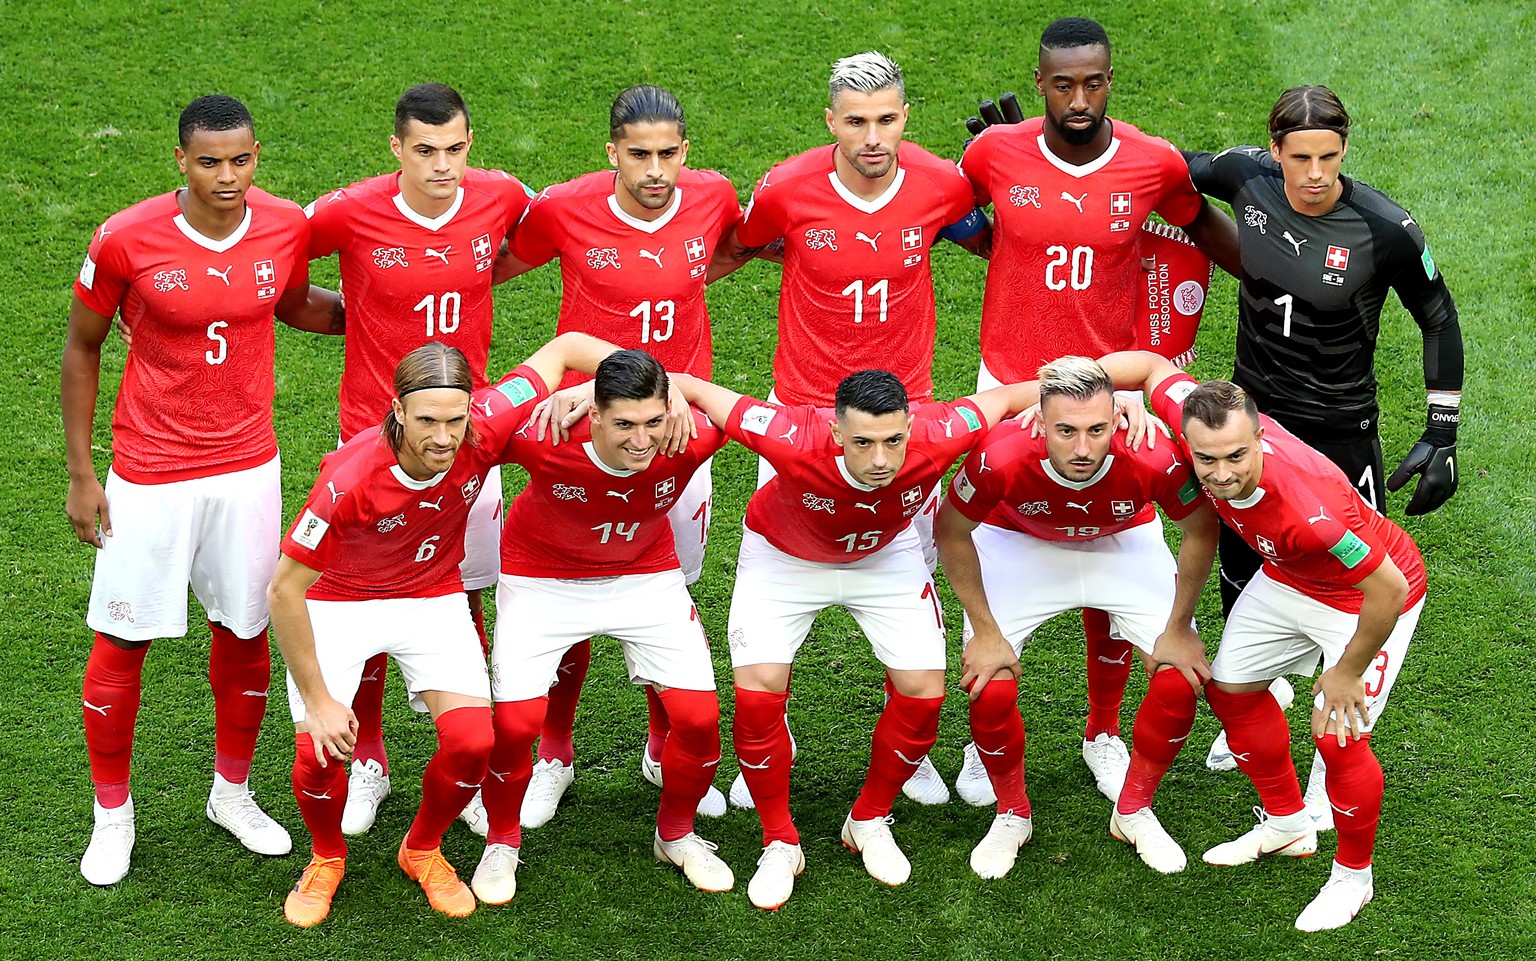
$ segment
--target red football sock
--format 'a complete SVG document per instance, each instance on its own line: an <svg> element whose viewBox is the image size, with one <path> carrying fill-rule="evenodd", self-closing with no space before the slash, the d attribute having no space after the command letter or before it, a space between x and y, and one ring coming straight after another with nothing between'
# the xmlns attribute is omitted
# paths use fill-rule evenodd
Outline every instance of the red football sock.
<svg viewBox="0 0 1536 961"><path fill-rule="evenodd" d="M1381 766L1370 745L1370 737L1368 733L1357 741L1350 739L1343 748L1338 746L1336 736L1330 735L1314 739L1327 765L1326 784L1329 803L1333 807L1335 828L1338 836L1335 860L1342 866L1358 870L1370 867L1384 795L1384 777Z"/></svg>
<svg viewBox="0 0 1536 961"><path fill-rule="evenodd" d="M1132 645L1127 641L1111 637L1109 615L1103 611L1084 608L1082 614L1086 644L1086 671L1089 711L1084 737L1091 742L1101 733L1117 737L1120 733L1120 713L1126 688L1133 664Z"/></svg>
<svg viewBox="0 0 1536 961"><path fill-rule="evenodd" d="M676 724L666 740L661 760L664 777L658 816L658 832L663 840L675 841L693 831L698 804L709 788L720 760L719 709L716 692L670 689L659 693L659 700L665 705L666 715Z"/></svg>
<svg viewBox="0 0 1536 961"><path fill-rule="evenodd" d="M388 662L388 654L380 653L368 659L364 664L358 688L352 703L352 709L358 723L357 738L353 756L355 760L377 760L386 774L390 773L383 740L382 721L383 702Z"/></svg>
<svg viewBox="0 0 1536 961"><path fill-rule="evenodd" d="M644 690L646 695L648 711L647 754L654 761L662 758L670 728L668 713L662 699L653 686L646 686Z"/></svg>
<svg viewBox="0 0 1536 961"><path fill-rule="evenodd" d="M800 838L791 818L789 801L792 754L786 714L788 691L778 693L749 690L736 686L735 691L735 711L733 734L735 751L762 824L764 847L776 839L798 845Z"/></svg>
<svg viewBox="0 0 1536 961"><path fill-rule="evenodd" d="M1302 794L1291 755L1289 726L1274 697L1266 690L1243 693L1227 693L1212 682L1204 687L1209 705L1226 730L1230 749L1240 768L1254 784L1265 812L1271 816L1284 816L1301 811L1304 806Z"/></svg>
<svg viewBox="0 0 1536 961"><path fill-rule="evenodd" d="M1026 734L1017 702L1017 683L1013 678L989 680L978 698L970 703L970 730L978 752L996 794L998 813L1012 812L1024 818L1032 815L1025 787L1025 760Z"/></svg>
<svg viewBox="0 0 1536 961"><path fill-rule="evenodd" d="M223 625L208 621L212 637L209 659L209 680L215 703L215 771L232 784L245 783L248 779L255 747L267 706L272 674L267 630L250 639L241 639Z"/></svg>
<svg viewBox="0 0 1536 961"><path fill-rule="evenodd" d="M121 807L128 800L132 749L137 715L140 705L142 666L150 644L146 643L127 650L117 647L98 632L85 669L82 687L82 709L88 758L97 801L105 808Z"/></svg>
<svg viewBox="0 0 1536 961"><path fill-rule="evenodd" d="M521 847L520 811L532 773L532 747L544 718L548 700L546 696L527 700L495 703L492 716L494 741L482 794L489 824L488 842Z"/></svg>
<svg viewBox="0 0 1536 961"><path fill-rule="evenodd" d="M1178 670L1167 669L1156 672L1150 680L1147 693L1136 715L1128 773L1117 803L1117 810L1123 814L1129 814L1149 806L1160 783L1192 730L1197 704L1196 692Z"/></svg>
<svg viewBox="0 0 1536 961"><path fill-rule="evenodd" d="M464 706L445 711L435 721L439 746L424 771L422 802L406 837L406 846L414 850L430 850L440 846L443 834L480 788L485 777L494 739L490 707Z"/></svg>
<svg viewBox="0 0 1536 961"><path fill-rule="evenodd" d="M589 638L573 645L567 651L559 666L556 681L548 695L548 707L539 736L539 760L559 760L567 766L572 765L574 756L573 743L574 721L582 688L590 666L591 654L591 643Z"/></svg>
<svg viewBox="0 0 1536 961"><path fill-rule="evenodd" d="M886 816L902 786L935 742L943 697L921 698L900 694L887 682L888 701L873 731L870 768L861 792L852 809L853 820L868 820Z"/></svg>
<svg viewBox="0 0 1536 961"><path fill-rule="evenodd" d="M293 791L302 817L313 838L312 849L316 855L329 858L347 856L347 846L340 828L347 795L347 769L345 764L330 756L323 768L316 758L312 736L307 731L296 734L295 757L293 767Z"/></svg>

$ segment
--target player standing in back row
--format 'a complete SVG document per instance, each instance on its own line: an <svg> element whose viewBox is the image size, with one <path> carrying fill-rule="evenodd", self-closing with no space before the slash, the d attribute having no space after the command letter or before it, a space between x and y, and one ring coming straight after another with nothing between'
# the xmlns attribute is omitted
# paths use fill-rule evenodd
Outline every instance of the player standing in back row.
<svg viewBox="0 0 1536 961"><path fill-rule="evenodd" d="M1389 490L1399 490L1414 473L1422 475L1406 510L1410 516L1433 511L1453 495L1457 487L1456 440L1464 365L1463 345L1456 307L1415 218L1380 192L1339 172L1347 150L1350 118L1339 98L1325 86L1302 86L1285 91L1271 110L1268 147L1235 147L1217 154L1186 153L1193 179L1201 190L1233 205L1242 264L1234 381L1251 394L1260 409L1339 466L1369 506L1385 514L1383 454L1379 438L1374 357L1382 309L1390 286L1421 329L1428 421L1424 433L1386 483ZM1223 530L1220 549L1222 604L1227 612L1263 560L1232 530ZM1333 821L1323 784L1325 766L1320 754L1314 760L1306 794L1316 827L1328 830ZM1212 758L1226 753L1213 746Z"/></svg>
<svg viewBox="0 0 1536 961"><path fill-rule="evenodd" d="M967 148L960 166L974 187L976 204L993 206L992 224L980 239L989 261L981 318L978 389L1032 379L1040 366L1067 355L1096 356L1137 346L1135 319L1146 287L1141 262L1142 228L1154 212L1185 231L1209 253L1232 224L1196 191L1179 153L1167 142L1105 115L1113 78L1109 40L1101 24L1085 18L1063 18L1043 30L1034 84L1045 104L1044 116L986 127ZM1120 707L1134 659L1128 642L1110 637L1108 617L1101 611L1084 610L1089 711L1081 750L1103 794L1115 800L1130 758L1120 735ZM996 799L973 747L956 788L970 803L989 804Z"/></svg>
<svg viewBox="0 0 1536 961"><path fill-rule="evenodd" d="M529 190L511 174L467 166L473 135L465 102L453 88L435 82L411 86L397 101L390 145L401 169L320 196L307 209L311 224L310 258L337 254L350 317L340 389L340 439L344 443L359 433L375 431L391 404L396 364L413 349L434 341L459 348L469 361L475 390L487 386L486 371L493 325L491 289L497 253L529 203ZM391 786L382 728L386 656L380 653L365 669L353 704L360 730L352 761L343 831L350 836L367 832ZM485 636L480 591L496 583L501 503L500 468L493 466L482 479L486 493L477 499L466 532L462 572L472 615L483 640Z"/></svg>

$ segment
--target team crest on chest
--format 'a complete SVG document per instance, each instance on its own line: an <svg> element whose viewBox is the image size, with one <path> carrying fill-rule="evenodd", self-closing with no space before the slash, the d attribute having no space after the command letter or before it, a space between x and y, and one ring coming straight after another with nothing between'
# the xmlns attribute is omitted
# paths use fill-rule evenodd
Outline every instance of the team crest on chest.
<svg viewBox="0 0 1536 961"><path fill-rule="evenodd" d="M171 270L163 270L156 273L153 278L154 291L165 293L177 289L185 291L189 290L185 269L175 269Z"/></svg>
<svg viewBox="0 0 1536 961"><path fill-rule="evenodd" d="M805 241L808 248L814 250L828 249L837 251L835 228L813 228L807 230L805 234Z"/></svg>
<svg viewBox="0 0 1536 961"><path fill-rule="evenodd" d="M802 500L802 505L811 511L824 511L830 514L835 514L834 502L832 498L819 497L809 492L804 492Z"/></svg>
<svg viewBox="0 0 1536 961"><path fill-rule="evenodd" d="M1269 557L1279 559L1274 542L1259 534L1256 538L1256 546L1260 552Z"/></svg>
<svg viewBox="0 0 1536 961"><path fill-rule="evenodd" d="M1244 215L1244 222L1249 227L1257 228L1261 234L1267 234L1266 227L1268 216L1266 212L1251 205L1246 205Z"/></svg>
<svg viewBox="0 0 1536 961"><path fill-rule="evenodd" d="M475 238L471 243L471 249L472 255L476 262L476 272L481 272L490 268L493 262L492 255L494 251L490 236L487 232Z"/></svg>
<svg viewBox="0 0 1536 961"><path fill-rule="evenodd" d="M476 495L480 489L482 481L480 476L472 476L461 488L461 493L466 503L470 502Z"/></svg>
<svg viewBox="0 0 1536 961"><path fill-rule="evenodd" d="M707 252L707 246L703 236L697 236L686 241L684 247L685 253L688 263L693 264L705 259Z"/></svg>
<svg viewBox="0 0 1536 961"><path fill-rule="evenodd" d="M254 263L254 273L258 299L268 299L277 295L277 291L275 284L276 276L274 260L264 260Z"/></svg>
<svg viewBox="0 0 1536 961"><path fill-rule="evenodd" d="M563 501L577 500L583 503L587 502L586 492L584 487L568 485L561 483L555 483L552 488L553 497Z"/></svg>
<svg viewBox="0 0 1536 961"><path fill-rule="evenodd" d="M390 532L397 528L406 526L406 521L404 512L379 520L377 524L377 529L381 534Z"/></svg>
<svg viewBox="0 0 1536 961"><path fill-rule="evenodd" d="M1116 517L1122 517L1129 516L1135 513L1135 505L1133 501L1129 500L1112 500L1111 504L1112 512Z"/></svg>
<svg viewBox="0 0 1536 961"><path fill-rule="evenodd" d="M1008 198L1011 205L1017 207L1031 206L1037 209L1042 208L1039 199L1040 194L1038 186L1030 185L1015 185L1010 188Z"/></svg>
<svg viewBox="0 0 1536 961"><path fill-rule="evenodd" d="M609 267L620 270L619 253L617 248L609 247L602 248L592 247L586 253L588 266L596 271Z"/></svg>

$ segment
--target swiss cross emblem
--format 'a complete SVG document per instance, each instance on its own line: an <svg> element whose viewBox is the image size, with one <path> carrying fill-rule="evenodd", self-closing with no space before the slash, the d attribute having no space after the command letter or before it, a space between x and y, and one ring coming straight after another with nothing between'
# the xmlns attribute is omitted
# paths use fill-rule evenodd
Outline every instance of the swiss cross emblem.
<svg viewBox="0 0 1536 961"><path fill-rule="evenodd" d="M1134 502L1130 500L1113 500L1111 503L1113 515L1122 516L1133 514L1135 510Z"/></svg>
<svg viewBox="0 0 1536 961"><path fill-rule="evenodd" d="M1118 193L1111 193L1110 198L1110 211L1112 215L1121 216L1129 214L1132 208L1132 194L1129 192L1122 192Z"/></svg>
<svg viewBox="0 0 1536 961"><path fill-rule="evenodd" d="M702 235L688 240L685 244L685 254L689 263L694 263L704 258L706 254L706 244Z"/></svg>
<svg viewBox="0 0 1536 961"><path fill-rule="evenodd" d="M472 253L474 258L478 260L490 257L492 250L491 240L488 232L475 238L472 242Z"/></svg>
<svg viewBox="0 0 1536 961"><path fill-rule="evenodd" d="M1348 248L1330 245L1327 250L1325 262L1329 268L1340 270L1347 269L1350 252Z"/></svg>
<svg viewBox="0 0 1536 961"><path fill-rule="evenodd" d="M474 498L480 489L481 485L481 477L475 476L469 479L461 488L461 493L465 501L468 502Z"/></svg>
<svg viewBox="0 0 1536 961"><path fill-rule="evenodd" d="M675 477L670 477L660 482L655 485L655 497L659 498L667 496L673 493L676 488L676 481Z"/></svg>
<svg viewBox="0 0 1536 961"><path fill-rule="evenodd" d="M908 507L919 502L923 499L923 491L921 486L917 486L905 491L901 496L901 502L904 507Z"/></svg>
<svg viewBox="0 0 1536 961"><path fill-rule="evenodd" d="M271 284L275 279L275 273L274 262L270 260L257 261L254 266L256 282L260 285Z"/></svg>
<svg viewBox="0 0 1536 961"><path fill-rule="evenodd" d="M1274 544L1271 540L1262 536L1257 536L1256 540L1259 551L1272 557L1277 557L1277 555Z"/></svg>
<svg viewBox="0 0 1536 961"><path fill-rule="evenodd" d="M910 250L922 248L922 230L921 226L914 226L903 229L901 236L903 250Z"/></svg>

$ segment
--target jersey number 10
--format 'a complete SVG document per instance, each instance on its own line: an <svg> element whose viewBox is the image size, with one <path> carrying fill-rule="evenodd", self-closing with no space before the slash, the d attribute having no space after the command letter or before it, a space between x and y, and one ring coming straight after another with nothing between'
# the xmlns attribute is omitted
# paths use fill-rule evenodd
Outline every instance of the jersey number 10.
<svg viewBox="0 0 1536 961"><path fill-rule="evenodd" d="M415 311L424 311L426 336L430 338L442 334L449 334L457 331L460 324L460 308L461 298L459 292L449 291L439 296L428 294L411 309Z"/></svg>

